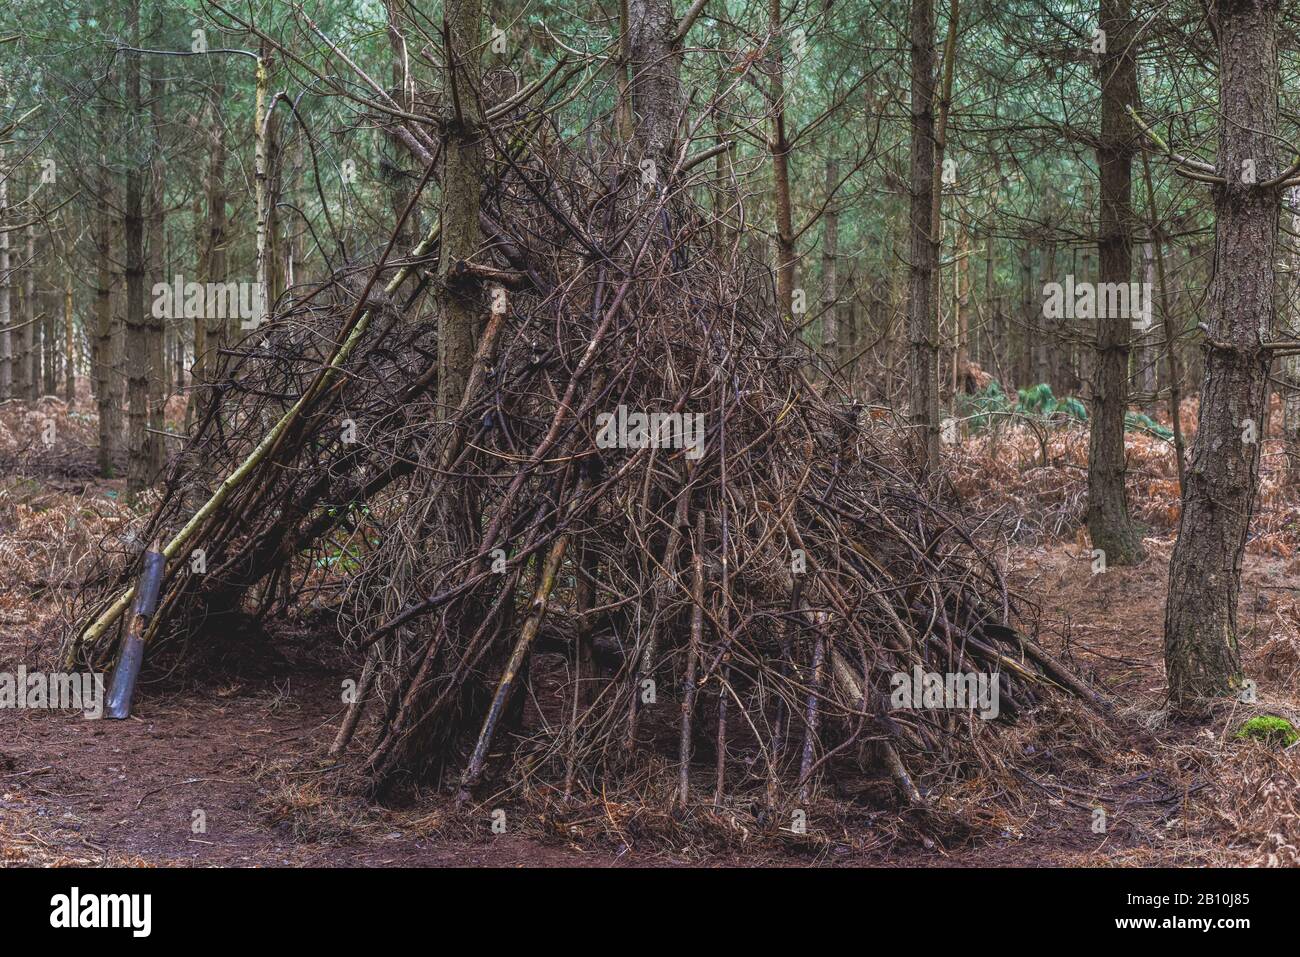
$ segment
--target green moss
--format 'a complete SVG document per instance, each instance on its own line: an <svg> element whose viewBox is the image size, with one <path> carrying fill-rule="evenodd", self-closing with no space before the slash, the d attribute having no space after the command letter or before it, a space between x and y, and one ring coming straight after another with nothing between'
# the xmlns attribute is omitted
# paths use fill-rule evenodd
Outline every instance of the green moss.
<svg viewBox="0 0 1300 957"><path fill-rule="evenodd" d="M1300 739L1300 734L1289 721L1280 717L1268 715L1255 717L1244 722L1235 737L1239 739L1252 739L1271 744L1279 744L1286 748Z"/></svg>

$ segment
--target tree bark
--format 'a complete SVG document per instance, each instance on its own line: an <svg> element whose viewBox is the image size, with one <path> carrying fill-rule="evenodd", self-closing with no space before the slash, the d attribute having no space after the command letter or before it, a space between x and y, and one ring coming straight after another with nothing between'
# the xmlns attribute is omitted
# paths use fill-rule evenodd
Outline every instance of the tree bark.
<svg viewBox="0 0 1300 957"><path fill-rule="evenodd" d="M73 280L70 268L65 275L64 306L64 363L65 385L65 401L71 406L76 397L76 370L75 353Z"/></svg>
<svg viewBox="0 0 1300 957"><path fill-rule="evenodd" d="M124 242L126 289L126 351L128 406L128 443L127 498L135 498L145 489L150 477L148 450L146 446L149 384L148 334L145 315L144 206L142 165L138 130L141 122L141 76L140 53L126 53L125 88L126 111L133 147L128 152L125 176ZM127 34L134 49L140 47L139 0L132 0L127 5Z"/></svg>
<svg viewBox="0 0 1300 957"><path fill-rule="evenodd" d="M9 232L5 229L0 229L0 401L13 397L13 357L11 323L11 281ZM8 191L8 176L0 176L0 226L4 226L9 214ZM0 163L5 160L5 150L0 146Z"/></svg>
<svg viewBox="0 0 1300 957"><path fill-rule="evenodd" d="M267 98L269 90L270 56L268 43L263 41L259 51L255 74L254 137L254 165L256 218L255 231L255 280L261 302L269 312L274 299L274 259L271 239L273 202L269 168L271 160L269 142L271 135ZM254 317L257 323L267 317L259 315Z"/></svg>
<svg viewBox="0 0 1300 957"><path fill-rule="evenodd" d="M629 0L627 22L628 62L631 74L628 96L633 116L633 153L638 161L651 160L655 165L655 176L659 182L671 171L680 109L679 59L673 41L676 28L671 0Z"/></svg>
<svg viewBox="0 0 1300 957"><path fill-rule="evenodd" d="M948 21L943 49L942 76L937 92L931 198L932 202L930 238L932 249L933 279L932 302L935 311L934 322L936 398L940 400L942 391L937 385L940 373L939 352L943 326L942 317L943 294L942 289L943 194L943 177L956 53L956 40L960 11L960 0L950 0Z"/></svg>
<svg viewBox="0 0 1300 957"><path fill-rule="evenodd" d="M162 143L164 82L160 76L150 76L150 109L151 127L150 188L148 226L149 271L155 282L167 282L165 240L165 162ZM146 312L149 377L149 402L147 447L149 464L149 481L154 481L162 471L165 457L165 412L167 368L164 351L166 317L156 315L151 307Z"/></svg>
<svg viewBox="0 0 1300 957"><path fill-rule="evenodd" d="M1283 439L1287 468L1287 483L1293 486L1300 485L1300 355L1290 355L1282 360L1285 391L1283 422ZM1300 250L1292 248L1288 273L1290 289L1286 298L1289 322L1282 331L1284 336L1291 338L1300 338L1300 321L1295 304L1295 298L1300 292ZM1295 234L1300 228L1300 187L1292 187L1288 190L1287 201L1291 230Z"/></svg>
<svg viewBox="0 0 1300 957"><path fill-rule="evenodd" d="M1107 566L1139 563L1145 556L1140 531L1130 519L1126 496L1125 414L1127 410L1129 356L1132 318L1128 315L1102 315L1099 310L1089 450L1087 525L1094 549L1102 550ZM1099 255L1099 284L1131 282L1134 215L1131 200L1131 177L1136 131L1126 109L1136 100L1137 80L1131 0L1100 0L1099 24L1107 39L1100 65L1102 88L1101 133L1097 150L1100 192Z"/></svg>
<svg viewBox="0 0 1300 957"><path fill-rule="evenodd" d="M1178 474L1180 498L1185 493L1186 477L1186 456L1180 416L1182 396L1183 372L1179 356L1179 332L1171 304L1165 262L1163 232L1157 211L1149 161L1143 153L1143 169L1148 209L1149 229L1154 241L1158 299L1166 346L1166 375L1169 393L1168 400L1174 450Z"/></svg>
<svg viewBox="0 0 1300 957"><path fill-rule="evenodd" d="M447 0L446 25L449 43L443 90L443 114L446 132L441 218L442 236L439 276L445 290L439 324L438 403L447 414L456 408L463 395L471 370L483 319L483 308L478 283L447 283L458 262L472 260L483 242L479 218L484 171L483 122L478 101L482 23L481 0Z"/></svg>
<svg viewBox="0 0 1300 957"><path fill-rule="evenodd" d="M112 267L112 238L114 230L111 196L111 181L104 161L101 157L99 190L94 239L97 267L97 278L94 307L95 323L92 363L98 414L98 468L101 478L115 478L116 459L120 443L120 392L114 372L114 315L112 307L113 272Z"/></svg>
<svg viewBox="0 0 1300 957"><path fill-rule="evenodd" d="M954 353L953 390L954 396L965 389L970 364L969 305L970 278L969 261L971 253L967 225L959 220L957 224L955 275L954 282Z"/></svg>
<svg viewBox="0 0 1300 957"><path fill-rule="evenodd" d="M936 157L934 106L935 81L934 0L912 0L910 23L911 65L911 117L910 176L911 180L908 319L910 348L910 417L919 468L931 475L939 466L938 344L933 297L936 253L933 220L934 180Z"/></svg>
<svg viewBox="0 0 1300 957"><path fill-rule="evenodd" d="M797 259L794 232L789 160L790 150L786 129L785 61L782 49L782 27L781 0L770 0L769 19L769 33L773 52L771 58L770 85L773 127L769 139L769 148L772 158L773 192L775 215L776 270L778 307L786 317L792 317Z"/></svg>
<svg viewBox="0 0 1300 957"><path fill-rule="evenodd" d="M1141 260L1144 297L1142 303L1144 328L1140 331L1139 340L1137 380L1142 404L1149 410L1154 408L1158 388L1157 381L1157 369L1159 362L1159 351L1157 337L1159 328L1154 321L1154 291L1156 287L1156 254L1152 237L1142 244ZM1151 295L1146 294L1148 290L1152 291Z"/></svg>
<svg viewBox="0 0 1300 957"><path fill-rule="evenodd" d="M206 235L199 259L199 281L203 283L225 281L226 263L225 158L224 125L220 109L226 89L219 62L206 113L210 139L206 191ZM218 317L208 315L207 310L201 310L193 321L194 348L191 369L191 393L187 408L187 425L192 425L196 418L198 404L203 400L203 385L214 377L217 366L217 351L225 345L226 324Z"/></svg>
<svg viewBox="0 0 1300 957"><path fill-rule="evenodd" d="M410 111L415 108L414 93L409 72L410 55L404 32L407 0L384 0L387 20L387 30L391 53L391 74L395 100L402 109ZM390 144L393 149L391 164L386 160L385 175L389 180L393 222L399 222L410 199L408 152L396 136L390 138ZM406 219L395 247L404 255L415 245L421 233L418 214Z"/></svg>
<svg viewBox="0 0 1300 957"><path fill-rule="evenodd" d="M39 337L38 318L40 314L36 295L35 268L36 245L35 240L35 223L29 223L25 230L25 255L23 297L23 311L24 324L21 331L22 351L21 364L23 376L24 397L33 402L40 397L42 382L41 355L39 348Z"/></svg>
<svg viewBox="0 0 1300 957"><path fill-rule="evenodd" d="M832 375L841 363L838 285L838 256L839 216L834 195L838 182L838 165L832 153L826 162L825 179L825 208L823 228L821 332L823 357L829 371Z"/></svg>
<svg viewBox="0 0 1300 957"><path fill-rule="evenodd" d="M1276 173L1278 103L1277 0L1220 0L1216 4L1220 58L1219 85L1218 171L1227 182L1214 188L1216 267L1210 289L1199 424L1188 472L1179 532L1171 560L1165 627L1165 659L1171 706L1178 710L1195 711L1205 699L1228 694L1239 686L1241 671L1236 620L1242 558L1257 489L1269 356L1259 343L1271 332L1276 278L1279 190L1266 184Z"/></svg>
<svg viewBox="0 0 1300 957"><path fill-rule="evenodd" d="M450 418L462 401L471 376L484 321L484 302L480 283L457 276L457 265L473 260L484 243L479 218L485 165L483 119L479 101L482 22L481 0L447 0L444 16L444 64L441 107L443 158L440 228L437 401L439 419ZM367 771L381 792L391 786L399 772L421 773L444 740L454 737L450 729L429 721L430 693L418 666L400 691L401 711L390 715L390 721L402 721L401 713L419 714L399 737L391 738L387 731L366 761ZM470 503L444 494L432 503L440 539L428 546L452 554L471 537L477 518ZM421 640L437 643L437 636L425 633ZM447 623L436 627L456 628L461 625ZM443 454L451 455L449 444Z"/></svg>

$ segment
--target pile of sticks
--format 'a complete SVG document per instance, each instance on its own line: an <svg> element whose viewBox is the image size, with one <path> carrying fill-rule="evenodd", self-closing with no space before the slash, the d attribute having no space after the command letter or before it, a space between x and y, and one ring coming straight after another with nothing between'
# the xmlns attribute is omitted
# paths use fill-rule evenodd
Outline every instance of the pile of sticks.
<svg viewBox="0 0 1300 957"><path fill-rule="evenodd" d="M334 609L361 676L331 753L354 764L375 795L429 780L472 797L487 778L526 773L565 792L599 788L657 755L676 768L676 800L758 793L770 804L805 798L830 775L879 775L905 803L924 803L928 778L976 759L970 710L892 707L894 676L923 671L996 675L1004 720L1056 689L1092 694L1016 629L1016 607L996 564L971 538L959 513L912 469L905 435L843 397L772 304L769 269L745 256L741 238L695 204L699 184L682 170L648 191L620 149L588 143L580 154L546 136L541 119L535 133L492 145L482 253L437 282L438 226L407 253L391 248L279 303L273 321L227 352L187 446L171 467L160 504L136 540L165 542L166 576L144 641L152 649L222 639L211 623L237 610L273 620L310 600ZM67 644L67 658L104 665L115 658L141 556L113 553L89 584L84 624ZM438 406L438 317L450 283L482 305L475 361L457 407ZM663 426L648 436L639 415Z"/></svg>

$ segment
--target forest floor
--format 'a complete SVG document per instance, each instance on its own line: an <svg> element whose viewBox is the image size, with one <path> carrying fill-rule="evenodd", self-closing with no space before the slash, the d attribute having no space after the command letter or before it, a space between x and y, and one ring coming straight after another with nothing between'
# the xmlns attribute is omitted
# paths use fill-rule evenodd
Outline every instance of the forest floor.
<svg viewBox="0 0 1300 957"><path fill-rule="evenodd" d="M271 866L791 866L1295 865L1300 862L1300 746L1284 749L1234 736L1244 719L1266 713L1300 723L1300 561L1295 556L1295 506L1268 465L1278 457L1266 444L1264 508L1247 552L1240 612L1243 661L1257 689L1256 703L1227 703L1204 723L1174 724L1163 710L1162 631L1167 570L1177 513L1177 483L1166 448L1142 435L1130 439L1134 510L1150 527L1143 564L1096 573L1080 520L1087 433L1078 428L1051 434L1046 465L1033 435L971 440L953 451L955 483L987 542L998 550L1014 587L1031 602L1041 642L1113 697L1122 730L1099 738L1059 715L1027 715L1008 734L1008 745L1038 759L966 785L959 801L974 822L959 835L932 838L867 818L856 828L810 812L809 835L754 835L744 814L701 808L687 813L698 826L608 798L561 818L508 804L504 834L492 833L489 804L460 811L435 795L406 808L384 808L341 797L322 785L333 769L321 760L341 717L338 688L347 671L315 652L319 639L301 633L270 652L232 649L214 681L145 685L128 722L94 721L66 712L0 709L0 865ZM48 398L33 408L9 402L0 415L0 569L0 672L51 668L86 556L129 519L118 482L94 479L93 418ZM61 440L37 455L20 454L52 418ZM1096 830L1097 806L1108 815L1105 832Z"/></svg>

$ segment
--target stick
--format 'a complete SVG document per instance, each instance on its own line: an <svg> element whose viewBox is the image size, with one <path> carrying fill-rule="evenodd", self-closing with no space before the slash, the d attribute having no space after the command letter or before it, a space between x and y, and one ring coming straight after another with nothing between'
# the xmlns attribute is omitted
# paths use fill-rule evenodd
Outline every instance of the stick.
<svg viewBox="0 0 1300 957"><path fill-rule="evenodd" d="M667 541L665 547L662 572L656 580L652 593L651 619L652 623L650 633L633 678L634 683L629 708L626 747L629 752L635 748L641 686L653 673L657 648L657 632L662 627L659 621L659 611L664 603L667 590L673 576L682 538L681 529L688 525L687 510L692 490L689 471L687 479L679 492Z"/></svg>
<svg viewBox="0 0 1300 957"><path fill-rule="evenodd" d="M705 525L705 516L702 510L696 517L696 539L693 558L692 613L688 654L684 683L684 693L681 709L681 731L679 749L680 760L678 802L683 808L687 803L689 791L689 766L691 754L691 730L699 652L703 631L704 568L703 563L703 545Z"/></svg>
<svg viewBox="0 0 1300 957"><path fill-rule="evenodd" d="M335 758L347 748L358 724L377 672L375 665L378 654L377 646L372 646L367 654L355 698L349 705L343 722L328 752L328 757Z"/></svg>
<svg viewBox="0 0 1300 957"><path fill-rule="evenodd" d="M806 711L806 724L802 752L799 782L799 799L801 803L809 799L810 793L808 780L812 767L819 720L818 698L821 692L824 670L825 642L819 627L814 646L812 666L812 678L807 698Z"/></svg>
<svg viewBox="0 0 1300 957"><path fill-rule="evenodd" d="M545 614L570 537L567 533L560 536L552 545L542 569L532 601L530 613L523 626L519 637L503 671L473 752L463 777L457 800L461 804L467 799L480 778L496 726L513 686L517 674L527 655Z"/></svg>
<svg viewBox="0 0 1300 957"><path fill-rule="evenodd" d="M106 717L121 720L129 717L137 679L142 662L145 645L143 636L154 613L166 565L166 559L158 550L158 542L156 538L145 553L144 567L140 576L133 616L126 634L112 678L105 710Z"/></svg>
<svg viewBox="0 0 1300 957"><path fill-rule="evenodd" d="M727 707L728 699L727 688L729 684L730 667L724 664L719 677L718 725L716 741L716 781L714 799L714 806L722 806L725 788L727 733Z"/></svg>
<svg viewBox="0 0 1300 957"><path fill-rule="evenodd" d="M305 408L316 398L343 365L363 336L372 317L372 309L368 308L361 313L351 331L328 364L303 394L259 443L240 466L233 471L168 544L162 553L167 560L175 559L196 532L263 460ZM79 649L101 637L125 610L134 595L135 589L132 585L124 590L99 617L74 640L66 656L66 665L71 666ZM432 246L440 232L440 223L435 223L426 236L411 253L412 260L422 257ZM385 287L385 294L392 296L414 269L414 261L402 266ZM412 205L419 194L418 190L412 198ZM366 300L364 295L357 305Z"/></svg>
<svg viewBox="0 0 1300 957"><path fill-rule="evenodd" d="M926 803L907 770L892 743L886 739L880 739L877 743L877 749L900 790L911 805L922 806ZM851 668L838 652L832 650L832 669L836 680L845 694L865 707L866 703L861 689Z"/></svg>

